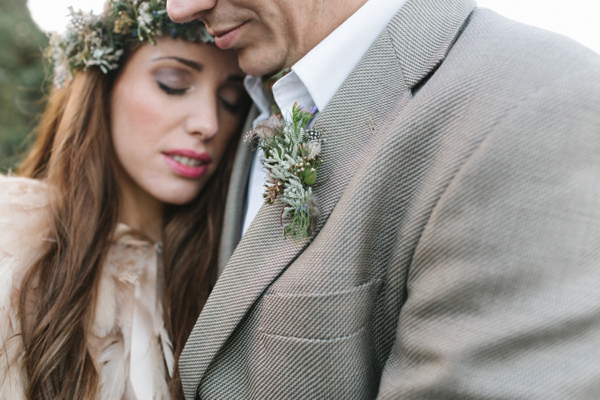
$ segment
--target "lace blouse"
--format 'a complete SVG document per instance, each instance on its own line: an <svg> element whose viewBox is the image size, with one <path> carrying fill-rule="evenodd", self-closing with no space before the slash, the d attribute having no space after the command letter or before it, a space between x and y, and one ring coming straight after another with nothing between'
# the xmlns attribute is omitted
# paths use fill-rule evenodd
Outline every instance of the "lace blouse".
<svg viewBox="0 0 600 400"><path fill-rule="evenodd" d="M173 355L163 319L161 292L160 245L152 243L141 237L125 225L119 223L113 235L109 252L102 271L92 330L87 344L89 352L99 375L99 400L126 400L169 399L168 380L173 368ZM24 400L25 374L22 367L23 347L16 307L23 278L29 267L43 254L51 240L49 233L50 213L48 201L47 185L41 181L25 178L0 176L0 399Z"/></svg>

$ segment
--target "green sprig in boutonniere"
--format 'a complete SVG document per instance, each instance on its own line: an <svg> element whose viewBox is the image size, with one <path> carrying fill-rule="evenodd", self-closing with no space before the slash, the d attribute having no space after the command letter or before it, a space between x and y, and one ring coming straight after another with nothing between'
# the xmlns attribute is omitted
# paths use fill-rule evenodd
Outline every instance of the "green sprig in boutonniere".
<svg viewBox="0 0 600 400"><path fill-rule="evenodd" d="M283 118L274 116L251 131L245 136L249 140L256 140L266 156L262 162L268 173L265 193L263 195L267 204L272 204L278 196L285 205L281 213L281 224L284 229L284 235L296 238L308 238L318 216L317 203L312 191L312 186L316 183L318 169L323 160L320 155L321 147L324 141L319 132L308 128L310 122L314 117L317 110L315 106L308 111L295 104L292 109L291 122L286 122Z"/></svg>

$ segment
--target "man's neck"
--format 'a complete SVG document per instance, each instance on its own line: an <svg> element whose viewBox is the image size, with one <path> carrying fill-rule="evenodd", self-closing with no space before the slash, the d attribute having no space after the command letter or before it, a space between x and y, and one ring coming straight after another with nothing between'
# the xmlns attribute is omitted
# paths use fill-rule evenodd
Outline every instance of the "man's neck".
<svg viewBox="0 0 600 400"><path fill-rule="evenodd" d="M319 0L319 5L315 10L314 18L307 19L306 24L300 29L304 34L299 34L299 40L296 46L297 49L295 53L281 69L284 70L291 67L328 36L365 4L369 0ZM269 76L274 75L280 71L273 71Z"/></svg>

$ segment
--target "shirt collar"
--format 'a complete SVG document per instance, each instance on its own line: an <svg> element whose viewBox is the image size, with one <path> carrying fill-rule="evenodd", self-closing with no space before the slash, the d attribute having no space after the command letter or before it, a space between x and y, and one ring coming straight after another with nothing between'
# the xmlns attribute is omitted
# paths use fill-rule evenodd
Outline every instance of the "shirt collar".
<svg viewBox="0 0 600 400"><path fill-rule="evenodd" d="M365 4L293 66L292 71L276 82L273 88L274 99L285 116L287 110L296 102L306 108L316 105L319 111L323 111L330 101L354 68L386 26L407 0L368 0ZM247 91L259 109L261 114L255 122L268 118L270 111L269 101L263 90L262 83L259 77L247 76L244 82Z"/></svg>
<svg viewBox="0 0 600 400"><path fill-rule="evenodd" d="M365 4L293 66L292 70L302 82L319 110L323 111L330 101L357 64L391 20L407 0L368 0Z"/></svg>
<svg viewBox="0 0 600 400"><path fill-rule="evenodd" d="M247 75L244 80L244 85L246 90L254 103L257 107L260 113L254 121L253 126L255 127L258 122L268 119L271 113L271 109L270 102L268 98L265 94L261 79L250 75Z"/></svg>

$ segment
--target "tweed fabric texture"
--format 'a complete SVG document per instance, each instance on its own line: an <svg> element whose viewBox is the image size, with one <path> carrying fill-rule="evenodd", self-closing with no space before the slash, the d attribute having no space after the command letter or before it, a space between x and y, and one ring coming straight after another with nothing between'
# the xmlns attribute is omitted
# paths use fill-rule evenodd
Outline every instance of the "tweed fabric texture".
<svg viewBox="0 0 600 400"><path fill-rule="evenodd" d="M279 224L280 205L264 206L230 259L195 327L180 362L186 397L208 399L256 399L323 398L340 399L597 398L600 391L600 290L600 245L600 56L567 39L507 20L490 11L475 8L469 0L409 0L374 44L316 122L326 139L320 185L315 188L322 212L313 242L284 241Z"/></svg>

